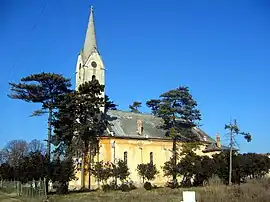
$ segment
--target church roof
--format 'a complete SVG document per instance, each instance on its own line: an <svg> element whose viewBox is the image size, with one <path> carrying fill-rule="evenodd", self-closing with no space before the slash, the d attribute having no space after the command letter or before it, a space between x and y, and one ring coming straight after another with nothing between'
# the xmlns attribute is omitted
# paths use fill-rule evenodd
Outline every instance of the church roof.
<svg viewBox="0 0 270 202"><path fill-rule="evenodd" d="M223 151L230 150L230 147L222 145L220 146L222 147L218 147L216 143L214 142L206 146L206 148L202 151L204 152L208 152ZM239 150L233 147L233 149L232 147L233 151L237 151Z"/></svg>
<svg viewBox="0 0 270 202"><path fill-rule="evenodd" d="M150 114L146 114L129 112L116 110L110 110L106 113L109 117L109 121L110 125L109 128L111 135L116 137L135 138L140 138L163 139L171 139L165 136L165 130L159 127L162 125L162 119L154 116ZM191 130L199 139L200 141L205 142L212 143L210 142L215 142L212 138L199 128L195 127ZM142 121L143 131L141 135L138 133L138 129L137 122L138 120ZM185 136L181 138L186 139Z"/></svg>

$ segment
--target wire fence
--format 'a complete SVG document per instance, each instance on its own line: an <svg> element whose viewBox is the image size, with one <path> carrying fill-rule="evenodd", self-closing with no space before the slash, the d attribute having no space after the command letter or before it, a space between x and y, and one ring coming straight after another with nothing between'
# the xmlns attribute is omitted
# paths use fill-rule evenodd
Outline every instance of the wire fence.
<svg viewBox="0 0 270 202"><path fill-rule="evenodd" d="M46 185L45 180L41 180L35 181L35 180L27 182L28 183L23 183L19 181L11 181L1 180L0 183L0 191L1 191L8 194L13 194L19 196L21 196L27 198L46 198L47 195L46 190Z"/></svg>

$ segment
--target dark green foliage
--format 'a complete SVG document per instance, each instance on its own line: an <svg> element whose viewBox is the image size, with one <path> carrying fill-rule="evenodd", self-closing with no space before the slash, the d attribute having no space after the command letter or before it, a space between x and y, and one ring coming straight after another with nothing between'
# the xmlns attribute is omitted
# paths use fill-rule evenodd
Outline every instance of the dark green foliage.
<svg viewBox="0 0 270 202"><path fill-rule="evenodd" d="M50 164L49 169L49 177L52 181L53 183L57 184L57 193L60 194L64 194L68 192L68 182L74 179L75 179L75 171L74 164L71 158L67 158L63 160L60 160L59 158L55 158Z"/></svg>
<svg viewBox="0 0 270 202"><path fill-rule="evenodd" d="M129 185L124 183L120 185L119 189L124 192L127 192L131 190Z"/></svg>
<svg viewBox="0 0 270 202"><path fill-rule="evenodd" d="M103 185L102 186L102 191L107 192L114 190L115 189L112 189L111 185L105 184Z"/></svg>
<svg viewBox="0 0 270 202"><path fill-rule="evenodd" d="M144 188L147 190L152 190L152 188L153 188L151 183L149 182L145 182L144 184Z"/></svg>
<svg viewBox="0 0 270 202"><path fill-rule="evenodd" d="M51 108L57 108L57 103L59 96L64 94L69 91L69 87L71 86L70 79L65 79L62 75L51 73L45 73L43 72L39 74L33 74L29 76L25 77L21 79L21 83L16 84L14 83L9 83L11 87L12 94L8 95L13 99L20 99L29 102L38 103L42 103L42 111Z"/></svg>
<svg viewBox="0 0 270 202"><path fill-rule="evenodd" d="M151 108L151 110L154 115L158 115L159 110L159 106L161 102L162 101L157 99L153 99L146 102L147 107Z"/></svg>
<svg viewBox="0 0 270 202"><path fill-rule="evenodd" d="M107 162L105 163L102 161L98 162L96 162L93 166L91 170L92 175L103 183L103 185L107 185L107 181L111 176L112 178L112 167L111 163Z"/></svg>
<svg viewBox="0 0 270 202"><path fill-rule="evenodd" d="M129 191L135 188L137 188L131 183L129 183L125 182L130 174L129 169L126 163L122 160L118 160L115 164L108 162L104 163L103 161L97 162L96 162L92 168L91 172L93 176L94 176L101 181L103 185L102 186L103 191L120 190L125 191ZM107 182L109 178L111 178L115 180L115 178L119 179L123 183L118 187L114 182L108 186Z"/></svg>
<svg viewBox="0 0 270 202"><path fill-rule="evenodd" d="M34 152L36 153L30 153L24 156L20 159L19 158L18 164L11 166L8 162L1 165L0 170L0 177L3 179L8 180L15 179L22 182L23 183L30 181L34 179L35 180L43 179L47 174L47 167L45 156L39 152Z"/></svg>
<svg viewBox="0 0 270 202"><path fill-rule="evenodd" d="M200 112L197 108L197 102L193 98L189 91L188 87L181 86L177 88L161 94L159 99L150 100L146 103L148 107L150 107L155 115L162 118L164 122L163 129L167 130L166 131L166 135L171 137L173 140L173 157L171 160L174 166L171 168L174 170L176 169L177 159L177 140L185 141L188 142L193 141L197 141L198 137L194 136L192 132L192 128L198 124L196 122L201 120L201 116ZM173 174L173 180L176 185L176 177L176 173L175 171L170 174Z"/></svg>
<svg viewBox="0 0 270 202"><path fill-rule="evenodd" d="M120 160L117 161L116 164L112 164L112 172L113 174L111 175L117 178L120 179L120 180L122 183L129 177L130 173L129 169L127 165L124 161L120 159Z"/></svg>
<svg viewBox="0 0 270 202"><path fill-rule="evenodd" d="M137 167L138 174L143 178L143 182L145 179L150 180L154 180L156 176L158 173L158 172L155 165L151 163L146 163L148 164L139 164Z"/></svg>
<svg viewBox="0 0 270 202"><path fill-rule="evenodd" d="M47 174L47 162L45 157L42 153L38 152L33 152L35 153L31 153L25 157L20 161L20 168L19 166L20 171L21 171L19 176L18 176L20 179L20 181L26 181L24 182L30 181L34 179L35 180L44 179L44 178Z"/></svg>
<svg viewBox="0 0 270 202"><path fill-rule="evenodd" d="M110 99L108 95L105 95L105 112L107 112L109 110L117 110L117 106L119 105L117 105L111 100Z"/></svg>
<svg viewBox="0 0 270 202"><path fill-rule="evenodd" d="M162 167L164 174L164 176L168 177L172 176L176 176L179 175L179 170L177 164L174 163L174 159L173 158L169 158L171 159L163 164L165 165Z"/></svg>
<svg viewBox="0 0 270 202"><path fill-rule="evenodd" d="M191 180L196 174L199 169L202 169L199 167L200 163L200 157L195 154L195 150L198 149L199 143L193 142L189 142L191 143L186 143L182 145L182 147L181 151L179 155L184 157L177 163L175 163L173 158L170 159L170 161L166 162L163 168L164 174L166 176L172 176L173 178L177 176L182 176L183 178L181 185L187 187L191 186ZM169 185L173 188L174 188L178 187L178 183L174 182L173 182Z"/></svg>
<svg viewBox="0 0 270 202"><path fill-rule="evenodd" d="M43 72L39 74L33 74L29 76L22 78L20 83L16 84L17 83L9 83L12 93L8 95L10 98L23 100L27 102L38 103L42 104L41 109L34 111L32 115L34 116L41 115L48 112L48 136L47 157L50 161L50 147L52 126L53 112L58 106L59 100L61 100L66 93L70 92L69 88L71 85L70 79L65 79L62 75L51 73L45 73Z"/></svg>
<svg viewBox="0 0 270 202"><path fill-rule="evenodd" d="M128 183L128 184L130 188L130 190L132 190L137 189L137 188L132 181Z"/></svg>
<svg viewBox="0 0 270 202"><path fill-rule="evenodd" d="M233 123L230 122L229 124L225 124L225 130L228 130L228 132L233 134L233 136L237 135L241 135L248 141L246 142L250 142L252 139L252 138L250 133L242 132L240 130L237 124L237 122L235 119Z"/></svg>
<svg viewBox="0 0 270 202"><path fill-rule="evenodd" d="M55 134L53 138L53 144L61 151L71 152L81 150L85 152L88 148L89 143L95 141L97 136L102 135L106 127L104 116L100 110L100 108L104 106L104 99L100 95L104 90L104 86L99 84L98 80L94 79L79 86L78 90L65 95L65 97L62 101L59 106L59 112L55 115L56 118L53 124L55 128ZM81 141L83 145L78 145L78 148L72 148L72 143L76 140Z"/></svg>
<svg viewBox="0 0 270 202"><path fill-rule="evenodd" d="M175 175L184 177L182 183L181 181L181 186L185 187L196 186L202 186L206 182L214 175L218 176L225 184L228 184L229 180L228 176L229 172L229 152L222 152L218 154L213 155L213 159L206 156L198 156L194 153L190 151L186 150L186 154L177 164L175 170L172 169L173 165L172 161L166 162L163 168L165 176L171 176L174 174L171 172L176 172ZM238 184L243 183L247 181L247 179L260 178L266 176L270 169L270 158L266 155L250 153L244 154L236 154L234 151L233 158L232 183ZM169 186L173 188L177 187L170 181Z"/></svg>
<svg viewBox="0 0 270 202"><path fill-rule="evenodd" d="M14 179L14 168L7 163L4 163L0 165L0 179L3 180L10 180Z"/></svg>
<svg viewBox="0 0 270 202"><path fill-rule="evenodd" d="M89 150L89 146L97 143L97 137L103 135L106 128L106 123L105 114L101 110L102 107L104 107L104 99L101 95L104 90L104 85L102 85L93 77L91 81L83 83L79 86L78 90L65 95L64 99L59 103L59 110L55 116L55 120L53 123L55 129L52 143L56 146L56 152L63 153L67 156L73 156L76 152L82 154L82 161L81 172L84 173L86 155L87 155ZM83 187L85 186L83 182Z"/></svg>
<svg viewBox="0 0 270 202"><path fill-rule="evenodd" d="M22 182L26 182L34 179L35 180L43 179L47 174L47 170L48 166L47 162L45 158L45 153L39 148L44 148L43 143L37 140L34 140L29 143L23 140L13 140L7 143L7 144L1 152L5 157L3 162L0 166L0 178L7 180L14 179Z"/></svg>
<svg viewBox="0 0 270 202"><path fill-rule="evenodd" d="M191 141L196 137L193 137L190 129L198 124L196 122L201 120L201 116L200 112L197 108L197 102L193 98L189 91L189 87L180 86L180 87L169 91L165 93L161 94L159 99L153 99L146 102L147 106L151 108L153 113L157 116L162 118L164 121L164 129L168 130L168 135L175 137L176 136L179 138L181 135L182 140ZM170 131L173 127L174 133Z"/></svg>
<svg viewBox="0 0 270 202"><path fill-rule="evenodd" d="M129 107L131 111L132 112L136 113L140 113L139 108L140 108L142 103L137 101L134 101L132 105L129 105Z"/></svg>
<svg viewBox="0 0 270 202"><path fill-rule="evenodd" d="M203 156L199 158L197 158L197 162L195 169L196 169L194 173L195 177L194 176L193 186L201 186L213 176L214 175L212 174L217 172L216 164L215 164L213 159L207 156ZM200 172L197 171L199 170Z"/></svg>

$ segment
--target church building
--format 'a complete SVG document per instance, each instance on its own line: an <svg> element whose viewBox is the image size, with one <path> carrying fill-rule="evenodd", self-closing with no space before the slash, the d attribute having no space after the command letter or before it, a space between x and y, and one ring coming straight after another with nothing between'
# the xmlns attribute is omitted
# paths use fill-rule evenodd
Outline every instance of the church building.
<svg viewBox="0 0 270 202"><path fill-rule="evenodd" d="M156 167L159 172L156 178L152 183L160 186L164 185L169 180L163 176L162 167L166 161L168 161L172 155L172 147L173 143L171 139L165 136L165 131L159 127L162 123L162 120L150 114L134 113L126 111L114 110L110 110L106 113L109 117L109 125L104 135L99 138L98 148L91 150L93 157L91 162L99 161L110 162L114 162L120 159L124 160L128 165L130 172L130 180L133 181L138 187L143 183L136 169L138 164L151 162L156 165ZM92 79L93 75L101 84L105 85L105 69L103 60L98 50L95 28L93 7L91 7L89 20L85 38L84 45L78 56L76 68L76 90L80 84L81 84ZM202 147L197 151L198 155L206 155L210 156L220 151L228 149L220 144L220 138L218 135L216 140L213 139L198 127L193 127L192 132L199 138ZM70 189L80 189L83 185L88 188L89 182L92 189L99 187L98 182L93 176L89 177L87 171L83 174L78 170L76 174L77 180L70 181L69 186ZM181 148L181 141L176 145ZM101 95L104 96L105 92Z"/></svg>

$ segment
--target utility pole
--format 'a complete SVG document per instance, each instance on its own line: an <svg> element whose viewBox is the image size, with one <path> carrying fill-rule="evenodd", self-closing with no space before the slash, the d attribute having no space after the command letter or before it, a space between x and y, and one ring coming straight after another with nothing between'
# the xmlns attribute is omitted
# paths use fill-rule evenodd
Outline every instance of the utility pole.
<svg viewBox="0 0 270 202"><path fill-rule="evenodd" d="M229 157L230 155L229 160L229 185L233 184L232 183L232 157L233 143L233 132L231 127L230 129L230 152ZM232 125L231 123L231 119L230 122L230 126Z"/></svg>
<svg viewBox="0 0 270 202"><path fill-rule="evenodd" d="M229 133L227 133L230 137L229 136L230 141L229 146L230 146L229 163L229 185L233 184L232 183L232 173L233 167L232 163L233 151L233 146L235 142L237 144L235 140L235 136L240 135L244 136L245 140L246 138L247 142L249 142L251 141L251 137L250 133L241 132L237 124L237 122L235 119L233 123L232 124L232 120L230 118L230 122L227 126L227 124L225 124L225 129L229 131Z"/></svg>

